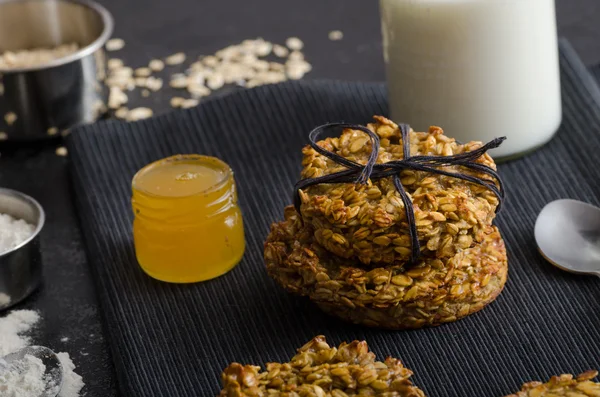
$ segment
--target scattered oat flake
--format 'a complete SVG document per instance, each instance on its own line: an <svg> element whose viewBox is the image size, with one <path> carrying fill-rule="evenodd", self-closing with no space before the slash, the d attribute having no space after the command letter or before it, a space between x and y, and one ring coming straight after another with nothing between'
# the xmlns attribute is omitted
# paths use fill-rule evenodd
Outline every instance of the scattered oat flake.
<svg viewBox="0 0 600 397"><path fill-rule="evenodd" d="M282 58L286 57L289 53L289 51L286 47L279 45L274 45L273 48L273 54L277 56L278 57Z"/></svg>
<svg viewBox="0 0 600 397"><path fill-rule="evenodd" d="M68 155L68 152L66 147L58 147L55 152L58 156L64 157Z"/></svg>
<svg viewBox="0 0 600 397"><path fill-rule="evenodd" d="M141 96L144 97L149 97L151 92L147 89L143 89L141 92Z"/></svg>
<svg viewBox="0 0 600 397"><path fill-rule="evenodd" d="M0 132L0 141L4 141L8 139L8 134L4 132Z"/></svg>
<svg viewBox="0 0 600 397"><path fill-rule="evenodd" d="M152 74L152 70L148 67L142 67L135 69L134 74L139 77L148 77Z"/></svg>
<svg viewBox="0 0 600 397"><path fill-rule="evenodd" d="M197 106L199 104L199 100L197 99L186 99L181 103L180 107L185 109Z"/></svg>
<svg viewBox="0 0 600 397"><path fill-rule="evenodd" d="M163 70L165 66L163 61L158 59L154 59L150 61L148 66L151 70L155 72L159 72Z"/></svg>
<svg viewBox="0 0 600 397"><path fill-rule="evenodd" d="M129 109L126 107L121 107L115 111L115 117L122 119L125 119L127 116L129 112Z"/></svg>
<svg viewBox="0 0 600 397"><path fill-rule="evenodd" d="M124 104L128 102L128 96L124 93L122 89L116 86L110 88L108 106L111 109L116 109L120 107Z"/></svg>
<svg viewBox="0 0 600 397"><path fill-rule="evenodd" d="M170 99L170 103L171 107L176 108L180 107L185 100L185 98L179 97L174 97Z"/></svg>
<svg viewBox="0 0 600 397"><path fill-rule="evenodd" d="M122 39L118 38L114 38L107 41L105 46L107 51L116 51L121 50L125 45L125 41Z"/></svg>
<svg viewBox="0 0 600 397"><path fill-rule="evenodd" d="M108 60L107 65L108 69L116 69L124 67L124 64L122 60L121 59L113 58Z"/></svg>
<svg viewBox="0 0 600 397"><path fill-rule="evenodd" d="M186 56L183 52L179 52L169 56L165 59L165 63L168 65L177 65L181 64L186 61Z"/></svg>
<svg viewBox="0 0 600 397"><path fill-rule="evenodd" d="M53 136L58 134L58 128L56 127L51 127L47 129L47 133L49 136Z"/></svg>
<svg viewBox="0 0 600 397"><path fill-rule="evenodd" d="M145 107L139 107L129 111L126 118L127 121L135 121L145 119L150 117L154 114L153 113L152 109Z"/></svg>
<svg viewBox="0 0 600 397"><path fill-rule="evenodd" d="M217 90L221 88L222 88L225 83L225 81L223 75L219 74L214 74L208 79L207 83L207 87L211 89L212 90Z"/></svg>
<svg viewBox="0 0 600 397"><path fill-rule="evenodd" d="M286 40L286 44L288 48L292 50L297 51L301 50L303 48L304 44L299 38L295 37L291 37Z"/></svg>
<svg viewBox="0 0 600 397"><path fill-rule="evenodd" d="M186 88L188 84L188 79L185 75L181 74L177 74L172 76L170 81L169 84L172 88L181 89Z"/></svg>
<svg viewBox="0 0 600 397"><path fill-rule="evenodd" d="M328 35L330 41L338 41L343 39L343 32L339 30L332 30L334 31L330 31Z"/></svg>
<svg viewBox="0 0 600 397"><path fill-rule="evenodd" d="M201 85L188 85L187 90L194 98L198 98L210 95L211 91L208 87Z"/></svg>
<svg viewBox="0 0 600 397"><path fill-rule="evenodd" d="M149 90L153 91L157 91L161 89L163 86L163 80L159 78L154 77L150 76L146 81L146 86Z"/></svg>
<svg viewBox="0 0 600 397"><path fill-rule="evenodd" d="M18 117L17 116L14 112L7 112L4 117L5 121L9 126L14 124Z"/></svg>

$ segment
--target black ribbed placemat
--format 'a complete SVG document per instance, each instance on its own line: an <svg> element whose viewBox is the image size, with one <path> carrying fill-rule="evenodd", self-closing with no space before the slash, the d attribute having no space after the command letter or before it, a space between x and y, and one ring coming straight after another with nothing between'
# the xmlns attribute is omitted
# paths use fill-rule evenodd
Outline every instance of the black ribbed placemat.
<svg viewBox="0 0 600 397"><path fill-rule="evenodd" d="M212 396L219 391L220 371L231 362L254 363L287 360L300 345L318 334L325 334L332 343L364 338L381 359L389 354L401 358L415 373L414 381L432 397L500 397L518 389L525 380L545 379L554 374L600 368L600 279L564 274L543 261L536 249L532 234L535 217L549 200L571 197L599 205L600 187L600 90L568 44L562 42L561 59L563 82L564 124L554 141L529 157L500 166L510 197L497 222L506 238L511 267L508 285L499 299L484 311L461 321L436 328L407 332L378 331L344 323L321 314L309 301L288 295L266 276L262 259L262 243L272 221L281 219L283 206L291 202L292 187L300 171L300 151L311 128L327 121L368 122L373 114L387 114L384 85L378 84L303 81L256 88L209 101L195 109L175 112L137 123L106 122L81 128L69 140L75 194L123 396ZM242 264L222 278L197 285L173 285L157 282L144 275L136 263L131 236L130 181L135 171L149 162L176 153L202 153L221 157L235 169L247 230L247 250Z"/></svg>

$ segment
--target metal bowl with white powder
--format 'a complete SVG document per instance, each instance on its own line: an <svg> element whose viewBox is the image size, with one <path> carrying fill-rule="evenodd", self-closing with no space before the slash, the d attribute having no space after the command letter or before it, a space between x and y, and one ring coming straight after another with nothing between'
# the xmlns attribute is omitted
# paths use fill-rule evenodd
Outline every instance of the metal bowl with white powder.
<svg viewBox="0 0 600 397"><path fill-rule="evenodd" d="M28 296L40 285L42 278L42 269L39 234L45 222L45 213L38 202L25 194L9 189L0 188L0 311L20 302Z"/></svg>

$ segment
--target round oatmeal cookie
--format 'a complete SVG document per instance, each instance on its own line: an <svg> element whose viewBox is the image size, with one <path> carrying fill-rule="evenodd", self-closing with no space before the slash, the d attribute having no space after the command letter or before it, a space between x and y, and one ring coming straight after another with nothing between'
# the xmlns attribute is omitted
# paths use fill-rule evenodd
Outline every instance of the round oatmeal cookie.
<svg viewBox="0 0 600 397"><path fill-rule="evenodd" d="M530 382L523 385L522 390L507 397L539 397L543 396L552 397L596 397L600 396L600 383L591 381L598 376L598 371L594 371L590 370L574 378L573 375L567 374L552 377L549 382L545 383L537 382Z"/></svg>
<svg viewBox="0 0 600 397"><path fill-rule="evenodd" d="M354 341L350 343L342 343L339 348L331 347L327 344L324 336L317 336L301 348L289 363L267 363L265 372L258 366L233 363L222 372L223 389L218 396L223 397L249 397L270 396L293 397L297 396L314 397L330 396L334 397L375 396L404 397L425 397L424 393L411 382L412 371L404 367L398 359L389 357L383 362L375 361L375 354L369 351L366 341Z"/></svg>
<svg viewBox="0 0 600 397"><path fill-rule="evenodd" d="M285 209L285 221L273 224L264 247L264 256L268 274L289 292L310 298L325 312L351 322L376 327L399 330L433 326L457 320L481 309L494 300L503 289L507 276L507 258L504 243L497 228L489 226L479 245L463 250L449 258L421 257L420 262L408 268L396 265L365 269L361 263L333 255L315 240L313 227L302 223L293 206Z"/></svg>
<svg viewBox="0 0 600 397"><path fill-rule="evenodd" d="M391 176L380 179L369 180L367 184L337 183L313 185L299 191L301 214L304 220L314 228L314 237L324 248L338 256L377 266L381 264L404 264L411 259L411 242L404 204ZM453 177L406 169L400 173L402 184L412 201L418 238L423 255L447 258L484 240L499 203L497 196L488 188ZM458 144L455 140L444 135L440 127L431 127L428 132L410 132L410 155L447 156L465 153L481 147L481 142ZM359 130L345 129L339 137L323 139L317 143L320 147L354 162L365 165L372 151L372 144L368 134ZM375 116L376 122L366 126L380 137L380 146L377 164L404 159L401 132L397 125L384 117ZM302 179L315 178L348 169L317 152L314 148L307 146L303 150ZM499 183L484 173L460 166L444 166L442 170L477 177L491 182L500 188ZM475 163L496 169L495 163L487 153L476 159Z"/></svg>

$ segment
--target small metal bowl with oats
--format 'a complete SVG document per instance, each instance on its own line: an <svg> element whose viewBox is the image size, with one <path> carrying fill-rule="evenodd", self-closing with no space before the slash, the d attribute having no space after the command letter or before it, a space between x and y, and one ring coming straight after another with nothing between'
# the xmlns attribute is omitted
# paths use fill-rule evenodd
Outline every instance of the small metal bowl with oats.
<svg viewBox="0 0 600 397"><path fill-rule="evenodd" d="M101 6L88 0L0 0L0 120L0 139L15 141L32 141L55 135L77 124L93 122L103 113L106 96L106 91L102 83L105 73L104 45L112 33L113 19L109 12Z"/></svg>

